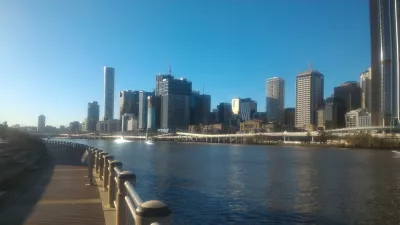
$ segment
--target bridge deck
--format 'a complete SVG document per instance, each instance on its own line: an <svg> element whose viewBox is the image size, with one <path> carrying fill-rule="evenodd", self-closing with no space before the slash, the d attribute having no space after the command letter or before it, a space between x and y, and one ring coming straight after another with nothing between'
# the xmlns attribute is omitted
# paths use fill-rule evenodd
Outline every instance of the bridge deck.
<svg viewBox="0 0 400 225"><path fill-rule="evenodd" d="M4 213L6 216L0 217L0 224L19 224L36 225L47 224L68 225L72 224L101 225L105 224L104 214L97 186L86 186L87 181L85 177L87 174L87 167L81 165L80 158L82 153L71 149L66 151L62 150L54 150L50 151L51 157L46 164L34 174L30 175L24 179L21 186L25 185L26 188L18 190L8 193L9 197Z"/></svg>

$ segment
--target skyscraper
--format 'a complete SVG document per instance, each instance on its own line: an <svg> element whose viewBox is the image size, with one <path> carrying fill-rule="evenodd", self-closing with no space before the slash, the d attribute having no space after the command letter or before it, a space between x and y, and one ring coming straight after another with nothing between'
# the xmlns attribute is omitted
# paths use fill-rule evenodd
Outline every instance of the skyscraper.
<svg viewBox="0 0 400 225"><path fill-rule="evenodd" d="M144 91L139 91L139 102L138 113L139 111L138 120L138 129L147 129L147 123L148 111L147 113L148 107L147 108L148 101L148 97L153 93Z"/></svg>
<svg viewBox="0 0 400 225"><path fill-rule="evenodd" d="M161 128L174 130L179 129L188 129L190 121L190 96L188 95L169 94L161 96L161 111L162 109L161 118Z"/></svg>
<svg viewBox="0 0 400 225"><path fill-rule="evenodd" d="M126 112L127 113L133 114L134 117L139 117L139 91L135 91L130 90L126 91L121 91L119 94L119 118L121 121L122 114L123 116Z"/></svg>
<svg viewBox="0 0 400 225"><path fill-rule="evenodd" d="M369 69L361 74L360 77L361 96L361 107L367 109L368 113L372 111L371 104L371 67L369 67Z"/></svg>
<svg viewBox="0 0 400 225"><path fill-rule="evenodd" d="M188 129L190 121L190 96L192 92L192 83L186 79L182 78L178 79L174 78L170 73L168 75L164 75L160 74L156 76L156 86L155 95L160 96L161 106L161 128L170 129L174 130L177 129Z"/></svg>
<svg viewBox="0 0 400 225"><path fill-rule="evenodd" d="M371 46L371 116L372 126L381 126L393 124L399 117L399 112L398 108L400 99L399 96L399 76L400 70L399 66L400 54L399 38L400 26L400 14L398 13L400 4L400 0L370 0L370 24Z"/></svg>
<svg viewBox="0 0 400 225"><path fill-rule="evenodd" d="M324 78L323 74L317 71L310 68L306 71L298 74L296 78L296 97L295 120L295 127L299 129L308 129L312 126L317 125L317 110L323 106L324 82Z"/></svg>
<svg viewBox="0 0 400 225"><path fill-rule="evenodd" d="M361 89L358 83L354 81L349 81L351 82L346 82L334 88L334 97L337 101L341 103L343 107L339 108L341 109L337 111L337 124L338 128L343 128L346 126L345 121L345 115L347 112L361 108Z"/></svg>
<svg viewBox="0 0 400 225"><path fill-rule="evenodd" d="M151 95L149 96L148 97L148 101L147 105L148 105L147 129L156 129L160 128L161 114L161 96L157 96Z"/></svg>
<svg viewBox="0 0 400 225"><path fill-rule="evenodd" d="M88 103L88 107L86 123L86 130L89 131L96 131L96 125L99 120L99 106L97 101L93 101L92 103Z"/></svg>
<svg viewBox="0 0 400 225"><path fill-rule="evenodd" d="M220 103L217 107L217 121L218 123L229 124L229 122L232 118L232 105L229 103Z"/></svg>
<svg viewBox="0 0 400 225"><path fill-rule="evenodd" d="M104 87L105 101L104 116L104 120L112 120L113 118L114 104L114 85L115 73L115 69L111 67L104 67Z"/></svg>
<svg viewBox="0 0 400 225"><path fill-rule="evenodd" d="M44 115L40 115L38 118L38 132L44 132L45 128L45 117Z"/></svg>
<svg viewBox="0 0 400 225"><path fill-rule="evenodd" d="M290 132L294 130L295 120L295 108L285 108L284 115L285 121L284 123L286 127L286 131L288 131Z"/></svg>
<svg viewBox="0 0 400 225"><path fill-rule="evenodd" d="M207 124L208 124L208 120L209 114L211 110L211 96L209 95L201 94L198 92L194 92L194 90L190 96L190 125Z"/></svg>
<svg viewBox="0 0 400 225"><path fill-rule="evenodd" d="M266 84L266 104L267 110L266 108L267 116L268 120L271 121L281 123L285 122L284 121L284 93L285 81L281 78L278 77L275 77L267 79Z"/></svg>

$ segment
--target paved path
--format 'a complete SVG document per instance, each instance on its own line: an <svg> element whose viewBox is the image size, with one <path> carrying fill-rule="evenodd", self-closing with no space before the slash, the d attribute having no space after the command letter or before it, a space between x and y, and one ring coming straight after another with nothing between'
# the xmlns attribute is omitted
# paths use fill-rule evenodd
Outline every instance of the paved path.
<svg viewBox="0 0 400 225"><path fill-rule="evenodd" d="M87 181L85 177L87 174L87 167L81 165L80 158L82 153L72 149L68 151L55 150L50 151L51 157L41 170L34 172L23 180L18 178L19 185L14 185L20 187L29 185L29 188L20 188L13 189L7 194L7 198L0 206L0 224L20 224L35 225L48 224L67 225L74 224L101 225L105 225L104 214L97 186L86 186Z"/></svg>

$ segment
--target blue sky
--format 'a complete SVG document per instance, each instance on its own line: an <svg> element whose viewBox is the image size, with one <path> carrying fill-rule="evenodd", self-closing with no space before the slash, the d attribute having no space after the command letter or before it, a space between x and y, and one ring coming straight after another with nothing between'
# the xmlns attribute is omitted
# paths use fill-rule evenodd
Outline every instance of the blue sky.
<svg viewBox="0 0 400 225"><path fill-rule="evenodd" d="M87 102L95 100L99 101L102 117L104 104L103 83L103 66L111 66L116 68L115 102L115 113L118 105L118 91L130 89L135 90L139 89L151 91L155 86L155 74L167 72L170 62L173 75L191 80L195 90L202 90L204 85L206 94L211 94L213 109L219 102L230 102L233 97L250 97L258 101L258 111L265 111L265 79L278 75L286 80L285 106L295 106L295 78L297 73L306 70L309 62L325 75L325 97L333 93L333 87L349 80L359 81L359 75L370 65L370 46L368 1L364 0L176 0L105 1L99 0L19 0L1 0L0 7L0 120L13 124L37 125L37 116L44 113L48 124L58 126L76 120L83 120L87 112Z"/></svg>

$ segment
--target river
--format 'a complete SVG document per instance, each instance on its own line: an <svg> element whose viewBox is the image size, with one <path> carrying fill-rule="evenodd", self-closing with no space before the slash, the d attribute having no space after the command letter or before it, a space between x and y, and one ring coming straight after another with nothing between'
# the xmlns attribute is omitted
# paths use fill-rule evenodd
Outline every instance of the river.
<svg viewBox="0 0 400 225"><path fill-rule="evenodd" d="M158 199L167 203L173 212L173 224L383 224L400 224L400 156L389 151L369 150L352 150L329 148L311 148L291 146L262 146L158 142L151 146L139 141L124 143L101 140L73 140L103 149L124 163L124 169L133 171L137 176L137 191L144 200Z"/></svg>

